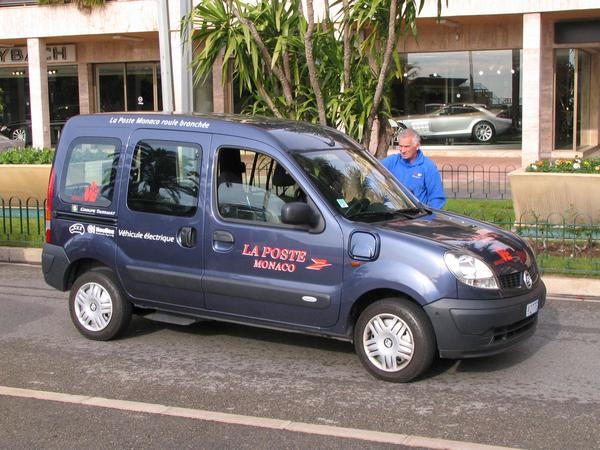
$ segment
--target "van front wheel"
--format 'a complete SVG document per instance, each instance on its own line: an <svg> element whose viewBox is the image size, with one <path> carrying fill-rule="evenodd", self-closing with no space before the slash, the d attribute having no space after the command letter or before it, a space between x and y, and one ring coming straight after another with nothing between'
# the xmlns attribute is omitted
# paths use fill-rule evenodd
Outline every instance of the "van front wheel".
<svg viewBox="0 0 600 450"><path fill-rule="evenodd" d="M405 299L398 298L377 301L366 308L360 315L357 321L354 332L354 342L355 348L361 362L370 373L376 377L390 382L408 382L422 374L429 368L433 360L436 349L435 336L432 327L426 314L419 306Z"/></svg>
<svg viewBox="0 0 600 450"><path fill-rule="evenodd" d="M70 291L69 304L70 313L72 321L79 332L89 339L106 341L112 339L123 331L128 325L131 319L132 311L131 303L125 299L112 273L107 270L95 270L86 272L77 278Z"/></svg>

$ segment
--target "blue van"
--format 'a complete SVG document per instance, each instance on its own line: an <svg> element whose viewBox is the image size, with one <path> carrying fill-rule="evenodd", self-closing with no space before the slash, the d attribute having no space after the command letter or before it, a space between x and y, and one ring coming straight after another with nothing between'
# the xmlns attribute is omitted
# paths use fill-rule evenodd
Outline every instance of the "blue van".
<svg viewBox="0 0 600 450"><path fill-rule="evenodd" d="M66 123L57 149L48 190L46 237L42 263L46 283L61 291L70 290L69 309L74 326L88 339L111 340L126 329L133 313L157 320L181 324L210 319L324 336L353 342L361 362L371 374L386 381L409 382L427 370L436 354L444 358L476 357L501 352L532 335L547 294L530 247L516 235L483 222L422 205L358 144L339 131L303 123L259 118L137 114L105 114L73 117Z"/></svg>

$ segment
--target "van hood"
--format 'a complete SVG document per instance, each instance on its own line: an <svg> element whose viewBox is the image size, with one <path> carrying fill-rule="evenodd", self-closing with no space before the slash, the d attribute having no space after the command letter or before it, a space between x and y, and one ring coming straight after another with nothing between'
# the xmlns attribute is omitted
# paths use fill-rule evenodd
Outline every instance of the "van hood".
<svg viewBox="0 0 600 450"><path fill-rule="evenodd" d="M533 261L529 251L522 241L513 235L488 224L464 217L452 215L440 212L435 213L412 219L395 220L377 225L380 228L392 231L416 236L443 244L449 250L467 251L482 259L499 274L507 274L525 270L531 266Z"/></svg>

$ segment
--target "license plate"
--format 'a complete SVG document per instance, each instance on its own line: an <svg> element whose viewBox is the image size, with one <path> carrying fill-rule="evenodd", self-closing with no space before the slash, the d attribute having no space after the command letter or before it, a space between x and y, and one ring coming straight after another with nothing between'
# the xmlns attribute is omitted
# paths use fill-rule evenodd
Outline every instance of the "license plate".
<svg viewBox="0 0 600 450"><path fill-rule="evenodd" d="M534 314L538 311L539 300L536 300L532 302L526 305L526 317L528 317Z"/></svg>

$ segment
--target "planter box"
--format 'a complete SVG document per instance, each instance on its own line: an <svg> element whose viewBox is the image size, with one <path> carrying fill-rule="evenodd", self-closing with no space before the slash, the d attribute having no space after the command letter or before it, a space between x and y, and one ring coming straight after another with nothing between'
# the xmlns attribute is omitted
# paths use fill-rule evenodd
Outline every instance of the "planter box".
<svg viewBox="0 0 600 450"><path fill-rule="evenodd" d="M557 224L566 223L600 223L600 174L543 173L527 172L523 169L519 169L508 174L511 188L516 222L529 222L537 220L546 221Z"/></svg>
<svg viewBox="0 0 600 450"><path fill-rule="evenodd" d="M41 206L46 198L51 165L0 165L0 197L7 207L10 198L15 197L21 200L24 206L28 199L30 199L30 206L34 206L31 202L37 199ZM16 199L11 202L11 206L18 206L18 202Z"/></svg>

